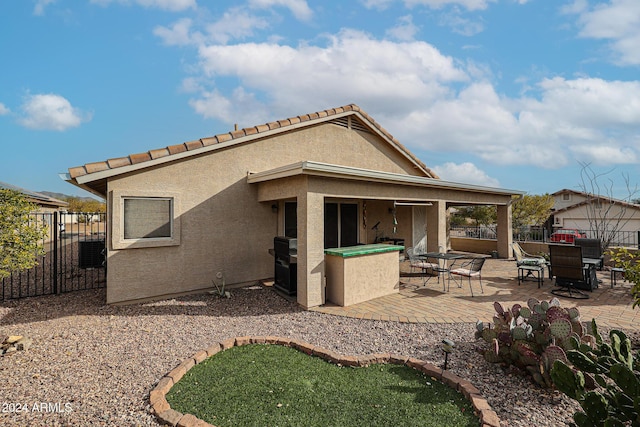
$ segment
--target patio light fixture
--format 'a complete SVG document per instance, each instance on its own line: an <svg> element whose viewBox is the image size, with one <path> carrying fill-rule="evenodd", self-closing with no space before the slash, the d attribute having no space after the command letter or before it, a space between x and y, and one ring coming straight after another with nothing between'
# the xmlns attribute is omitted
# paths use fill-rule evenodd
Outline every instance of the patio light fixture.
<svg viewBox="0 0 640 427"><path fill-rule="evenodd" d="M447 370L448 358L449 353L453 352L453 350L455 347L455 342L449 339L443 339L442 342L442 349L445 354L444 370Z"/></svg>

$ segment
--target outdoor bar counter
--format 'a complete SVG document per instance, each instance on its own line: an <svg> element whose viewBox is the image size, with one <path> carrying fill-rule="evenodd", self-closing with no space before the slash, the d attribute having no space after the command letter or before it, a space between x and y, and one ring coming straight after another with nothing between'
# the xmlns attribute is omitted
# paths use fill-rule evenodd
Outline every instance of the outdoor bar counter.
<svg viewBox="0 0 640 427"><path fill-rule="evenodd" d="M399 292L399 251L404 251L404 246L384 244L369 244L356 246L329 249L325 249L326 300L341 306L347 306L379 297Z"/></svg>

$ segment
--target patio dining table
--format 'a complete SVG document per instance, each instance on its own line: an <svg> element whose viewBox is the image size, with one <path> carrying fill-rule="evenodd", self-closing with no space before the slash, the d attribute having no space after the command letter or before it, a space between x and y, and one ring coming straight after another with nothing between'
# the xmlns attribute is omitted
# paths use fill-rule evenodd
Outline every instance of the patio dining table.
<svg viewBox="0 0 640 427"><path fill-rule="evenodd" d="M438 277L442 276L443 286L443 291L446 291L446 288L444 279L444 275L450 271L453 265L457 259L465 258L465 255L452 253L442 252L427 252L415 255L420 259L427 261L435 259L439 267L432 269L440 276ZM453 262L449 265L449 261ZM441 259L443 262L439 263Z"/></svg>

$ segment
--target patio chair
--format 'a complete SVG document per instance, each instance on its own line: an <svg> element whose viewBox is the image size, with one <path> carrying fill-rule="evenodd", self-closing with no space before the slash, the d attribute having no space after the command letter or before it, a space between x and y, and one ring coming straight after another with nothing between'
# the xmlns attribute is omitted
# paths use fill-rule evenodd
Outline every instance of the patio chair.
<svg viewBox="0 0 640 427"><path fill-rule="evenodd" d="M547 266L547 261L543 256L533 255L526 252L521 247L518 243L514 242L512 245L513 252L516 259L516 264L518 267L523 265L534 266Z"/></svg>
<svg viewBox="0 0 640 427"><path fill-rule="evenodd" d="M415 270L420 270L421 274L423 278L423 286L428 281L431 275L427 273L430 269L432 273L437 271L439 265L435 263L428 262L418 257L418 255L414 252L414 248L407 248L406 251L407 257L409 258L411 270L410 271L413 275ZM439 282L439 276L438 279Z"/></svg>
<svg viewBox="0 0 640 427"><path fill-rule="evenodd" d="M478 277L482 294L483 292L481 271L485 261L485 258L477 257L465 261L458 267L450 269L449 274L450 279L453 279L459 287L462 287L462 277L467 277L472 298L474 296L471 284L471 277ZM457 280L455 276L459 276L460 281Z"/></svg>
<svg viewBox="0 0 640 427"><path fill-rule="evenodd" d="M588 258L600 261L596 264L597 270L602 270L604 262L604 256L600 239L584 238L576 238L574 242L575 246L578 246L582 247L582 254L583 258Z"/></svg>
<svg viewBox="0 0 640 427"><path fill-rule="evenodd" d="M580 290L592 291L597 285L597 280L595 272L595 267L592 265L584 265L582 257L582 248L579 246L557 245L549 245L550 254L551 270L555 278L557 287L551 291L554 295L577 299L585 299L590 297Z"/></svg>
<svg viewBox="0 0 640 427"><path fill-rule="evenodd" d="M532 277L537 279L539 286L544 279L544 268L548 266L547 260L542 256L530 254L524 251L520 245L516 242L512 242L513 253L516 259L516 265L518 269L518 279L519 283L529 277Z"/></svg>

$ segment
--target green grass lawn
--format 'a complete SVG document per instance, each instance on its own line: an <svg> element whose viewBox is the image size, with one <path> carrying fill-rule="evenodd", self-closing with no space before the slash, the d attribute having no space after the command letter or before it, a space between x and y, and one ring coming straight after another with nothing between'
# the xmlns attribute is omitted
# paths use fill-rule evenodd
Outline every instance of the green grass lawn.
<svg viewBox="0 0 640 427"><path fill-rule="evenodd" d="M378 364L362 368L340 367L290 348L277 345L248 345L230 348L193 367L170 391L166 397L172 408L183 413L189 413L217 426L346 426L421 426L430 427L479 426L479 418L475 416L470 402L459 393L413 369L402 365Z"/></svg>

